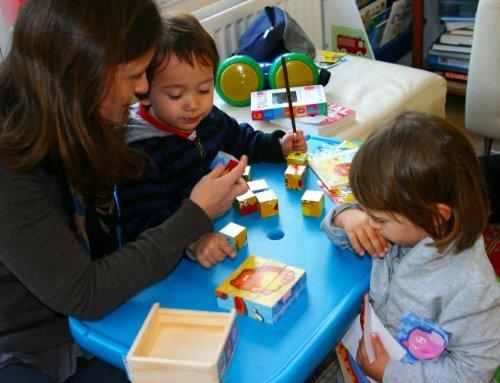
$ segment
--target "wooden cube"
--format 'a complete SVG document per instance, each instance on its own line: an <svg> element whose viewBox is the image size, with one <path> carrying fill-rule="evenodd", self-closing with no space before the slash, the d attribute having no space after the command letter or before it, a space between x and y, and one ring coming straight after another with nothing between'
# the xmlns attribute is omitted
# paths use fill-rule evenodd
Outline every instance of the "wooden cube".
<svg viewBox="0 0 500 383"><path fill-rule="evenodd" d="M287 189L301 190L304 186L307 167L299 165L288 165L288 166L284 174L285 176L285 185Z"/></svg>
<svg viewBox="0 0 500 383"><path fill-rule="evenodd" d="M161 383L165 382L190 383L220 382L224 375L230 362L238 336L235 321L236 312L224 313L188 310L179 310L160 308L157 302L152 307L129 351L126 358L126 363L129 376L134 383Z"/></svg>
<svg viewBox="0 0 500 383"><path fill-rule="evenodd" d="M210 166L210 169L214 169L217 165L221 165L225 168L223 174L225 174L230 171L235 167L236 167L239 161L233 156L231 154L221 151L219 151L216 156L212 162Z"/></svg>
<svg viewBox="0 0 500 383"><path fill-rule="evenodd" d="M268 188L267 181L266 183L265 179L259 179L257 180L251 181L247 182L247 183L249 190L255 193L269 189Z"/></svg>
<svg viewBox="0 0 500 383"><path fill-rule="evenodd" d="M307 153L305 152L294 151L290 152L286 158L286 161L288 165L298 165L305 166L308 164Z"/></svg>
<svg viewBox="0 0 500 383"><path fill-rule="evenodd" d="M251 166L247 166L246 165L245 170L242 176L243 179L248 182L251 180Z"/></svg>
<svg viewBox="0 0 500 383"><path fill-rule="evenodd" d="M286 264L272 260L256 257L252 255L243 262L238 269L217 287L216 292L218 306L228 310L236 309L238 314L245 315L257 320L272 324L277 321L306 288L306 275L305 270L290 266Z"/></svg>
<svg viewBox="0 0 500 383"><path fill-rule="evenodd" d="M258 202L256 197L254 193L249 190L244 194L236 197L234 204L235 208L241 216L244 216L250 214L259 210Z"/></svg>
<svg viewBox="0 0 500 383"><path fill-rule="evenodd" d="M324 201L324 196L323 192L319 191L310 190L306 190L304 194L301 199L301 204L302 214L306 216L320 217L323 211L325 202Z"/></svg>
<svg viewBox="0 0 500 383"><path fill-rule="evenodd" d="M259 209L261 218L277 215L279 214L279 209L278 200L276 194L271 190L265 190L255 194L257 198L259 205Z"/></svg>
<svg viewBox="0 0 500 383"><path fill-rule="evenodd" d="M245 227L232 222L223 227L219 232L227 238L229 243L234 250L238 251L242 248L247 244L247 231Z"/></svg>

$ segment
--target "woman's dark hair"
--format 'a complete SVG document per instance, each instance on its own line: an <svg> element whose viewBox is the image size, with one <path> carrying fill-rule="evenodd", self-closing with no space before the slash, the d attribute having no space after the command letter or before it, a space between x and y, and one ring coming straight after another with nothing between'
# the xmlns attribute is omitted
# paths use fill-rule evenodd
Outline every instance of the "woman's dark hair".
<svg viewBox="0 0 500 383"><path fill-rule="evenodd" d="M63 170L75 188L84 195L108 193L119 180L136 176L141 173L145 160L141 154L126 146L123 139L123 128L113 126L104 120L99 111L114 73L119 64L139 58L154 48L161 31L161 19L155 4L152 0L80 0L76 1L60 0L28 0L22 6L15 25L10 53L0 65L0 156L4 157L11 171L27 171L39 166L49 158Z"/></svg>
<svg viewBox="0 0 500 383"><path fill-rule="evenodd" d="M441 250L451 244L457 253L472 246L484 228L489 212L486 189L477 157L464 131L455 127L442 118L415 112L406 112L397 117L392 123L375 131L361 147L352 162L349 174L350 185L355 196L361 205L371 209L400 214L416 225L424 229L434 240L433 245ZM445 221L437 209L439 202L451 207L451 218Z"/></svg>

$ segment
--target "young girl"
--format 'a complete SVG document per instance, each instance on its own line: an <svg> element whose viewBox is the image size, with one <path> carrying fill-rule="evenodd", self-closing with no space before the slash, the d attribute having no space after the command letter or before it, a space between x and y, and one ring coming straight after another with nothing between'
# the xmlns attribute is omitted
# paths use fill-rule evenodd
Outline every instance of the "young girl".
<svg viewBox="0 0 500 383"><path fill-rule="evenodd" d="M472 147L464 133L442 119L418 113L404 113L385 129L378 130L364 143L355 157L350 169L350 185L359 204L346 204L337 206L323 219L322 228L333 242L343 248L350 246L361 256L366 249L372 256L373 261L369 296L376 314L389 331L408 352L402 361L391 360L375 333L371 335L377 358L370 365L364 344L360 343L356 358L364 372L377 381L392 382L489 382L500 360L500 289L486 255L481 234L488 215L488 205L480 168Z"/></svg>

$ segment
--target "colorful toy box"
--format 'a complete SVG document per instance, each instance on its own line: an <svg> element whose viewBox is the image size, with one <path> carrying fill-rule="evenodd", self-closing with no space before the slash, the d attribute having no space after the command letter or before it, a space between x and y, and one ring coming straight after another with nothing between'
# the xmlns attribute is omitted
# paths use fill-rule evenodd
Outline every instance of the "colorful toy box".
<svg viewBox="0 0 500 383"><path fill-rule="evenodd" d="M234 351L238 336L235 320L236 312L224 313L202 311L170 309L160 308L157 302L152 307L133 343L126 357L126 364L129 377L133 383L161 383L165 382L190 383L220 382L223 378Z"/></svg>
<svg viewBox="0 0 500 383"><path fill-rule="evenodd" d="M232 222L229 223L219 231L219 232L226 237L229 243L234 250L238 251L242 248L247 244L247 231L245 227Z"/></svg>
<svg viewBox="0 0 500 383"><path fill-rule="evenodd" d="M257 198L252 191L248 190L245 194L236 197L234 204L235 208L241 216L244 216L250 214L259 210L259 206Z"/></svg>
<svg viewBox="0 0 500 383"><path fill-rule="evenodd" d="M320 217L324 209L325 202L324 200L324 196L323 192L319 191L310 190L306 190L304 194L301 199L301 204L302 214L306 216Z"/></svg>
<svg viewBox="0 0 500 383"><path fill-rule="evenodd" d="M265 218L270 216L279 215L279 208L278 199L274 191L270 190L267 190L256 193L255 194L259 204L259 209L261 218Z"/></svg>
<svg viewBox="0 0 500 383"><path fill-rule="evenodd" d="M306 152L305 152L294 151L290 152L286 158L286 163L289 165L297 165L306 166L308 163L308 157Z"/></svg>
<svg viewBox="0 0 500 383"><path fill-rule="evenodd" d="M254 256L250 256L240 265L241 266L216 288L216 293L218 306L226 310L236 309L238 314L245 315L257 320L272 324L276 322L302 293L306 288L306 271L277 261Z"/></svg>
<svg viewBox="0 0 500 383"><path fill-rule="evenodd" d="M251 114L253 120L268 120L286 118L290 117L290 112L286 90L284 87L277 89L273 89L257 91L251 93ZM306 85L308 86L294 87L290 88L294 116L297 117L320 114L327 115L327 103L323 86L321 85Z"/></svg>
<svg viewBox="0 0 500 383"><path fill-rule="evenodd" d="M285 185L287 189L301 190L303 188L306 174L307 167L298 165L289 165L286 170L284 174L285 178Z"/></svg>

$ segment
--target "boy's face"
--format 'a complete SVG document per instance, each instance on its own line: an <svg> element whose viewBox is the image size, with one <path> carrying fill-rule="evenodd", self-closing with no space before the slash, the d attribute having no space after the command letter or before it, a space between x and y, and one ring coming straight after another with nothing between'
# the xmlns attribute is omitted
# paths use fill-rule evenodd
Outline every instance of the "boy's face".
<svg viewBox="0 0 500 383"><path fill-rule="evenodd" d="M384 238L393 243L401 246L410 247L415 245L429 235L423 229L415 225L406 218L398 214L392 214L387 212L365 208L364 209L369 217L369 225L379 232Z"/></svg>
<svg viewBox="0 0 500 383"><path fill-rule="evenodd" d="M172 54L164 60L154 75L150 85L149 98L151 105L150 114L167 124L179 130L190 131L194 130L203 118L209 114L213 107L214 75L212 66L205 66L195 59L193 68L189 63L179 61L176 55Z"/></svg>

